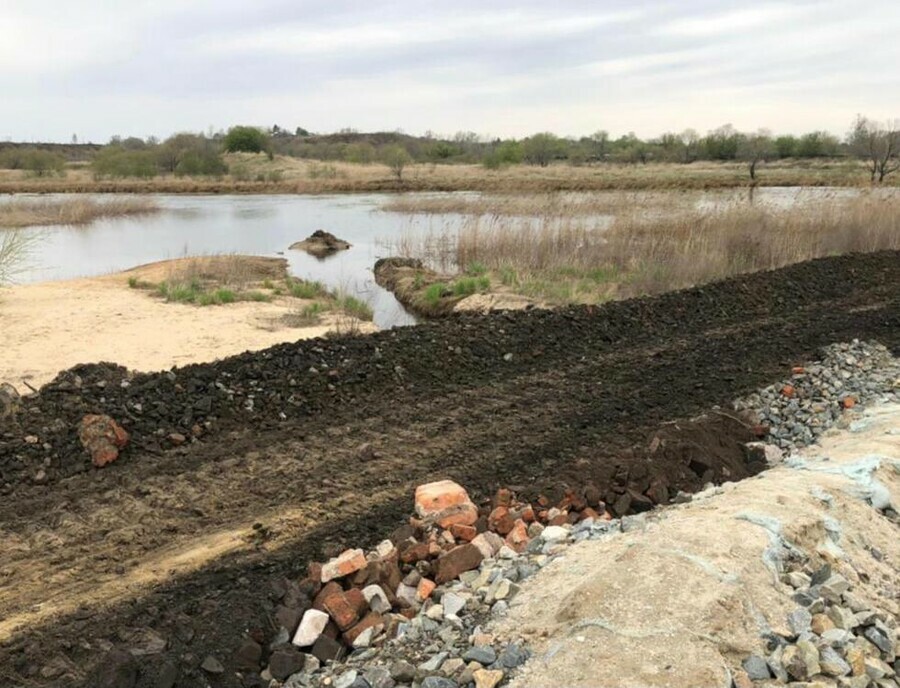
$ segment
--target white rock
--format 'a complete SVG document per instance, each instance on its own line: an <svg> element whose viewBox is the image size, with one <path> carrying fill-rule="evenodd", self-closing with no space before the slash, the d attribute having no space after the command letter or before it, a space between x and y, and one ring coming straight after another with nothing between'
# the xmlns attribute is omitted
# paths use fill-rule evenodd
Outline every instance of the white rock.
<svg viewBox="0 0 900 688"><path fill-rule="evenodd" d="M329 614L318 610L310 609L305 612L292 641L292 644L298 647L308 647L314 644L318 637L321 635L329 621Z"/></svg>
<svg viewBox="0 0 900 688"><path fill-rule="evenodd" d="M406 602L410 606L416 608L420 605L417 594L417 588L415 587L406 585L402 583L398 587L395 594L397 598Z"/></svg>
<svg viewBox="0 0 900 688"><path fill-rule="evenodd" d="M434 604L429 607L425 613L428 618L434 620L440 620L444 618L444 607L440 604Z"/></svg>
<svg viewBox="0 0 900 688"><path fill-rule="evenodd" d="M383 589L378 584L372 584L362 589L362 593L367 601L371 610L376 613L383 614L391 611L391 605Z"/></svg>
<svg viewBox="0 0 900 688"><path fill-rule="evenodd" d="M389 540L384 540L376 546L375 550L378 556L384 559L389 557L392 555L395 548L393 543Z"/></svg>
<svg viewBox="0 0 900 688"><path fill-rule="evenodd" d="M449 616L456 616L459 612L465 608L467 601L464 597L455 593L447 593L442 596L441 601L445 614Z"/></svg>
<svg viewBox="0 0 900 688"><path fill-rule="evenodd" d="M543 530L539 536L544 542L556 542L565 541L569 535L569 531L560 526L548 526Z"/></svg>

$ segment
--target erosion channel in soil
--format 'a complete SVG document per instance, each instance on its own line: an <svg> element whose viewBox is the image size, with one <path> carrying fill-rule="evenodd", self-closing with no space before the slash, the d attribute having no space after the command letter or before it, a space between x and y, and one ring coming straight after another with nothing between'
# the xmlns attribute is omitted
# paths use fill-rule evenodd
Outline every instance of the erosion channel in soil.
<svg viewBox="0 0 900 688"><path fill-rule="evenodd" d="M479 499L509 485L558 494L565 484L581 488L591 482L620 513L640 510L678 491L744 477L757 469L744 461L738 444L751 438L749 428L715 408L771 382L828 343L861 338L881 341L896 352L900 343L900 253L886 252L825 259L675 293L595 307L465 316L369 336L303 341L162 374L130 376L112 364L82 366L62 374L0 423L0 534L5 544L0 569L1 679L4 685L90 685L92 667L112 645L145 646L158 635L166 645L140 657L140 685L155 686L169 674L178 686L241 685L231 670L210 679L198 667L208 654L228 662L246 632L271 635L272 580L303 577L308 561L343 545L367 546L388 535L409 512L415 484L438 478L454 478ZM92 469L76 438L77 424L86 413L109 413L133 438L120 460L102 470ZM199 435L195 441L173 447L172 434Z"/></svg>

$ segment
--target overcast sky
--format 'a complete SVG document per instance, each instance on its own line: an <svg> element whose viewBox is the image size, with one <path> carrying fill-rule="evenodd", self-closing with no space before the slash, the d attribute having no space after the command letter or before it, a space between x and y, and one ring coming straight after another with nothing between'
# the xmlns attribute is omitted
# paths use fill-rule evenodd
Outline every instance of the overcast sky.
<svg viewBox="0 0 900 688"><path fill-rule="evenodd" d="M556 0L455 0L442 2L350 0L1 0L0 5L0 140L106 140L112 135L165 136L176 131L218 129L241 123L329 132L344 128L450 134L465 129L492 136L520 136L547 129L562 135L584 135L604 128L616 136L631 130L644 137L692 126L702 132L729 121L742 131L764 127L789 133L824 128L843 135L857 111L879 119L900 117L900 8L899 0L757 2L753 0Z"/></svg>

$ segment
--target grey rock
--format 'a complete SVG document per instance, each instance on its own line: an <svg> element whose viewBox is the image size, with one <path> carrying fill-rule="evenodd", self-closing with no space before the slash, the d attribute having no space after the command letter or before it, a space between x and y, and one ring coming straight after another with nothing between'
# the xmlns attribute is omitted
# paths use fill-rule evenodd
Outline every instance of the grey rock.
<svg viewBox="0 0 900 688"><path fill-rule="evenodd" d="M434 676L429 676L422 681L421 688L457 688L457 684L456 681L442 677Z"/></svg>
<svg viewBox="0 0 900 688"><path fill-rule="evenodd" d="M838 574L834 574L825 581L820 584L821 595L828 601L836 604L841 602L841 596L850 589L850 584L844 577Z"/></svg>
<svg viewBox="0 0 900 688"><path fill-rule="evenodd" d="M301 652L292 645L284 645L275 649L272 653L269 659L268 669L273 678L282 681L295 673L302 671L305 665L306 655Z"/></svg>
<svg viewBox="0 0 900 688"><path fill-rule="evenodd" d="M768 667L771 673L775 678L783 683L787 683L789 679L788 673L785 668L782 660L783 654L783 647L777 647L772 653L767 660Z"/></svg>
<svg viewBox="0 0 900 688"><path fill-rule="evenodd" d="M137 662L131 653L119 648L110 651L103 658L94 673L91 685L107 688L132 688L136 685L138 668Z"/></svg>
<svg viewBox="0 0 900 688"><path fill-rule="evenodd" d="M755 681L769 679L770 675L768 663L765 659L757 655L751 655L742 662L742 666L744 670L748 675L750 679Z"/></svg>
<svg viewBox="0 0 900 688"><path fill-rule="evenodd" d="M371 688L394 688L397 682L393 679L389 670L383 667L371 667L364 672L364 677Z"/></svg>
<svg viewBox="0 0 900 688"><path fill-rule="evenodd" d="M812 621L812 615L807 609L799 608L790 613L787 620L793 636L799 636L810 631L810 625Z"/></svg>
<svg viewBox="0 0 900 688"><path fill-rule="evenodd" d="M450 592L443 595L441 599L441 603L444 609L445 615L449 615L458 616L460 611L464 609L466 605L466 599L460 595Z"/></svg>
<svg viewBox="0 0 900 688"><path fill-rule="evenodd" d="M358 672L354 669L345 672L335 679L333 684L334 688L351 688L355 683L358 677Z"/></svg>
<svg viewBox="0 0 900 688"><path fill-rule="evenodd" d="M489 646L476 646L471 648L463 654L463 659L467 662L475 661L487 667L497 661L497 655L495 650Z"/></svg>
<svg viewBox="0 0 900 688"><path fill-rule="evenodd" d="M496 663L507 669L513 669L525 663L528 659L529 655L528 651L517 644L511 644L503 650Z"/></svg>
<svg viewBox="0 0 900 688"><path fill-rule="evenodd" d="M827 609L826 613L838 629L852 630L857 624L855 615L847 609L839 606L832 606Z"/></svg>
<svg viewBox="0 0 900 688"><path fill-rule="evenodd" d="M180 677L180 672L177 666L169 660L164 660L157 670L156 681L154 688L173 688ZM103 684L97 684L98 686Z"/></svg>
<svg viewBox="0 0 900 688"><path fill-rule="evenodd" d="M200 668L207 673L216 675L224 673L225 670L223 664L213 656L209 655L203 661Z"/></svg>
<svg viewBox="0 0 900 688"><path fill-rule="evenodd" d="M398 660L392 664L389 671L392 678L396 681L402 683L410 683L416 678L416 668L408 662L403 660Z"/></svg>
<svg viewBox="0 0 900 688"><path fill-rule="evenodd" d="M888 632L882 630L875 626L871 626L864 629L863 636L879 649L882 653L892 658L895 653L895 648L894 643Z"/></svg>
<svg viewBox="0 0 900 688"><path fill-rule="evenodd" d="M846 676L851 673L851 666L833 649L827 646L821 649L819 659L821 672L829 676L835 677Z"/></svg>
<svg viewBox="0 0 900 688"><path fill-rule="evenodd" d="M830 629L821 634L821 638L823 642L832 647L842 648L847 646L854 638L853 634L849 631L844 629L834 628L835 629Z"/></svg>
<svg viewBox="0 0 900 688"><path fill-rule="evenodd" d="M428 660L420 664L418 668L424 672L436 672L447 658L449 654L448 652L442 652L435 655Z"/></svg>

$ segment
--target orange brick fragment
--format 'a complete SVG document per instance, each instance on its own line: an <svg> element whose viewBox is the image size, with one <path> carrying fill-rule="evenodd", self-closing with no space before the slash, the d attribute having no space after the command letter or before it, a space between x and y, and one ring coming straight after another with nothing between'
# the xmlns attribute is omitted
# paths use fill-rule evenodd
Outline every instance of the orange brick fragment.
<svg viewBox="0 0 900 688"><path fill-rule="evenodd" d="M436 583L424 577L420 582L417 588L417 596L420 601L423 601L429 598L436 587Z"/></svg>

